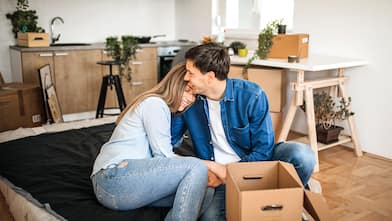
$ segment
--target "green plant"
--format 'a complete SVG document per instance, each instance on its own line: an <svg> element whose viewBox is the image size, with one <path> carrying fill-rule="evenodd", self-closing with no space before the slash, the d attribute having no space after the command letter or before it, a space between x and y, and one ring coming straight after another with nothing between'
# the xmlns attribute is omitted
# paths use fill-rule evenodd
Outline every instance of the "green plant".
<svg viewBox="0 0 392 221"><path fill-rule="evenodd" d="M229 48L232 48L235 55L239 54L238 53L238 49L244 49L246 48L246 44L240 41L233 41L229 46Z"/></svg>
<svg viewBox="0 0 392 221"><path fill-rule="evenodd" d="M315 114L316 126L320 126L326 130L336 125L336 120L346 120L350 116L354 115L354 112L351 112L349 108L351 101L351 97L345 98L342 97L336 100L338 103L335 102L330 95L329 95L324 91L321 93L315 93L313 97L314 97L314 110ZM305 103L301 107L305 112Z"/></svg>
<svg viewBox="0 0 392 221"><path fill-rule="evenodd" d="M257 49L255 54L249 59L247 63L244 67L242 73L246 74L248 69L254 60L258 58L260 59L264 59L268 56L269 51L273 44L273 39L277 32L278 26L278 25L282 23L282 19L278 20L275 20L267 24L265 28L259 33L258 38L258 49Z"/></svg>
<svg viewBox="0 0 392 221"><path fill-rule="evenodd" d="M38 17L35 10L29 10L29 4L28 0L17 0L17 4L16 9L17 10L12 13L7 13L5 17L11 20L12 28L12 32L14 33L14 37L17 38L17 34L19 31L24 32L42 32L46 31L37 25L37 21Z"/></svg>
<svg viewBox="0 0 392 221"><path fill-rule="evenodd" d="M119 71L120 78L125 76L128 81L132 81L132 69L130 65L130 61L135 58L135 55L138 48L140 48L136 38L133 36L122 36L120 41L118 37L110 37L106 38L106 43L105 50L112 59L116 61L120 61L121 63Z"/></svg>

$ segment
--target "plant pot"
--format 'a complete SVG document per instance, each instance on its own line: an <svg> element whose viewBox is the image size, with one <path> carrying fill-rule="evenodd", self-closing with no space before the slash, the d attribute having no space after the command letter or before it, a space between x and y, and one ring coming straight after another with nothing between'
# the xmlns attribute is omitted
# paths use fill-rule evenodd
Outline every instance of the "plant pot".
<svg viewBox="0 0 392 221"><path fill-rule="evenodd" d="M242 49L238 49L238 56L241 57L246 57L248 54L248 50L245 48L240 48Z"/></svg>
<svg viewBox="0 0 392 221"><path fill-rule="evenodd" d="M278 34L286 34L286 25L278 25Z"/></svg>
<svg viewBox="0 0 392 221"><path fill-rule="evenodd" d="M343 127L336 126L334 125L332 126L328 129L324 129L321 125L317 125L316 128L317 137L317 141L322 143L324 144L328 144L339 141L339 137L340 131L344 129Z"/></svg>

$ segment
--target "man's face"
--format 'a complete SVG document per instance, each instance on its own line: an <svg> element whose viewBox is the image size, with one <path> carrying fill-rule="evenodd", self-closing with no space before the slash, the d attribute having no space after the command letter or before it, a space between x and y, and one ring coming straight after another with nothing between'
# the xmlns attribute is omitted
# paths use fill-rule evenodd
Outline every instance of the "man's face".
<svg viewBox="0 0 392 221"><path fill-rule="evenodd" d="M187 72L184 77L184 80L188 82L188 87L192 90L193 94L199 94L204 95L208 88L209 78L208 74L203 74L198 68L194 66L194 62L190 60L186 60L186 66Z"/></svg>

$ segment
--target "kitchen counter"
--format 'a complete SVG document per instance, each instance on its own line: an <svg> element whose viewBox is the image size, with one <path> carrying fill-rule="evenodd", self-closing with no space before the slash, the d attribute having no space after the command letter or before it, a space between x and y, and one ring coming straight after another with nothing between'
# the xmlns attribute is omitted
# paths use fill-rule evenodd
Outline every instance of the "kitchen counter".
<svg viewBox="0 0 392 221"><path fill-rule="evenodd" d="M91 45L73 46L61 46L39 47L33 47L31 48L18 46L14 45L9 47L12 49L23 52L36 52L49 51L70 50L90 50L101 49L105 49L105 43L91 43ZM160 42L155 42L144 44L139 44L141 48L161 47L178 46L190 46L198 44L197 42L189 41L190 42L170 41L158 41Z"/></svg>

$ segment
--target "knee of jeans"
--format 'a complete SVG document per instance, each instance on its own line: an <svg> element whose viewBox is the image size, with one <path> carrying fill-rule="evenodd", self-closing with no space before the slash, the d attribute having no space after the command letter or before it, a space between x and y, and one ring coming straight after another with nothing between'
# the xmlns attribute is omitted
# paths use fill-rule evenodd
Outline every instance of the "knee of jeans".
<svg viewBox="0 0 392 221"><path fill-rule="evenodd" d="M297 162L302 162L303 165L310 168L313 168L316 162L315 158L315 154L313 150L312 150L310 146L302 143L295 143L295 149L293 154L295 159L293 160Z"/></svg>
<svg viewBox="0 0 392 221"><path fill-rule="evenodd" d="M196 170L199 171L207 176L208 172L208 168L206 164L201 160L197 158L191 157L189 157L189 161L192 166L192 170Z"/></svg>

